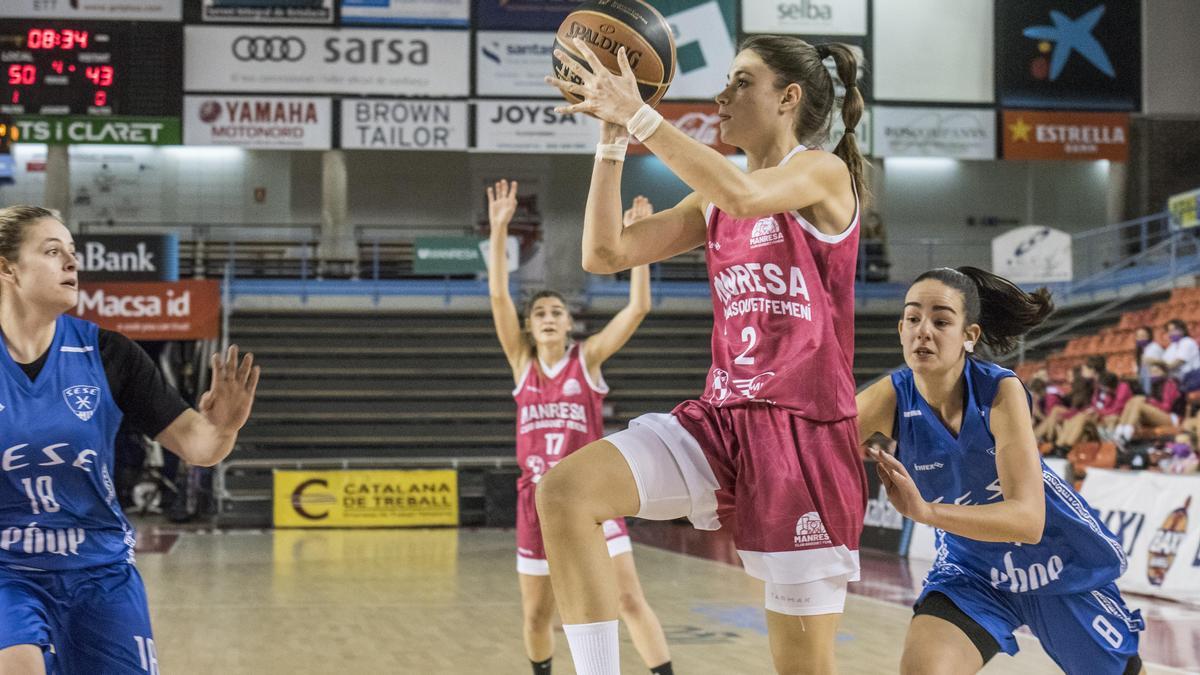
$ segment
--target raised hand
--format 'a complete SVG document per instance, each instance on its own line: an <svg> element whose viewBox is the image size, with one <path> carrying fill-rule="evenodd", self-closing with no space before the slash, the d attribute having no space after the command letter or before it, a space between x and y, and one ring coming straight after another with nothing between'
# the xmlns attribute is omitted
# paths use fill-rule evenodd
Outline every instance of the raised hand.
<svg viewBox="0 0 1200 675"><path fill-rule="evenodd" d="M624 212L623 219L624 226L628 227L637 221L654 214L654 209L652 204L645 196L639 195L635 197L631 207Z"/></svg>
<svg viewBox="0 0 1200 675"><path fill-rule="evenodd" d="M200 413L218 430L226 433L239 431L246 422L250 413L261 371L260 366L253 366L253 355L249 352L238 364L238 347L232 344L224 354L214 353L211 357L212 378L210 388L201 397L198 408Z"/></svg>
<svg viewBox="0 0 1200 675"><path fill-rule="evenodd" d="M615 75L604 66L588 44L578 38L574 38L572 44L587 63L591 71L581 68L572 71L582 80L582 85L547 76L544 81L557 87L563 92L583 99L580 103L555 107L556 112L563 114L584 113L613 124L624 126L643 104L638 88L636 77L630 65L626 51L622 46L618 51L617 56L620 73ZM573 57L557 49L555 55L564 63Z"/></svg>
<svg viewBox="0 0 1200 675"><path fill-rule="evenodd" d="M518 184L515 180L511 182L502 179L487 189L489 223L494 227L506 226L514 216L517 204L517 194Z"/></svg>

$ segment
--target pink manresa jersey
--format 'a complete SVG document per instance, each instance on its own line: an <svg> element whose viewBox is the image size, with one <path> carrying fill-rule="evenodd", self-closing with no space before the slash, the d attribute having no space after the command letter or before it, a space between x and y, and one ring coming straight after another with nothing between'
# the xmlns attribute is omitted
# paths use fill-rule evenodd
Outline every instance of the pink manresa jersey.
<svg viewBox="0 0 1200 675"><path fill-rule="evenodd" d="M603 435L603 401L609 390L602 377L598 383L592 382L583 359L581 345L573 344L559 363L552 366L531 361L513 393L517 406L517 459L522 471L517 489L530 487L539 481L542 475L568 454Z"/></svg>
<svg viewBox="0 0 1200 675"><path fill-rule="evenodd" d="M710 204L707 210L707 263L714 309L711 368L703 400L722 408L764 402L793 411L799 416L822 423L856 416L854 377L852 369L854 346L854 288L859 236L859 208L845 231L836 235L823 234L796 211L749 218L734 218Z"/></svg>

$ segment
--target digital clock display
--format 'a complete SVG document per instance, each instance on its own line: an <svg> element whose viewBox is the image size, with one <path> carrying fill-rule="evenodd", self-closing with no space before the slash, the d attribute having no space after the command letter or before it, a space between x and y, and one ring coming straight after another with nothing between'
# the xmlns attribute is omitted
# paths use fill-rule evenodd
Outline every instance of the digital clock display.
<svg viewBox="0 0 1200 675"><path fill-rule="evenodd" d="M182 28L177 24L150 22L116 22L6 21L0 33L0 115L123 115L178 116L182 108Z"/></svg>

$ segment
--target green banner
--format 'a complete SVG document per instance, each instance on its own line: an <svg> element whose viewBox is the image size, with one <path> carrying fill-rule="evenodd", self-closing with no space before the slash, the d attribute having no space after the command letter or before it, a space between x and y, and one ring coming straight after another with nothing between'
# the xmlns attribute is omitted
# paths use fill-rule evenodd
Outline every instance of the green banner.
<svg viewBox="0 0 1200 675"><path fill-rule="evenodd" d="M66 116L20 116L13 121L18 131L17 142L42 143L57 145L74 144L169 145L180 145L182 141L180 118L170 117L67 116Z"/></svg>
<svg viewBox="0 0 1200 675"><path fill-rule="evenodd" d="M418 275L427 274L471 274L487 271L483 255L483 246L487 240L470 237L417 237L414 243L414 252L413 273Z"/></svg>

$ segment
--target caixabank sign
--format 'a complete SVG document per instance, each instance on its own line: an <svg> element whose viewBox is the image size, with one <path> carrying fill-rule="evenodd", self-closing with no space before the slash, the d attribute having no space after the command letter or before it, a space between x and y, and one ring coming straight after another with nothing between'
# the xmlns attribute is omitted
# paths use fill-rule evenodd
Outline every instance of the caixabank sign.
<svg viewBox="0 0 1200 675"><path fill-rule="evenodd" d="M124 234L82 234L74 238L81 282L100 281L178 281L178 237L173 234L128 235Z"/></svg>

